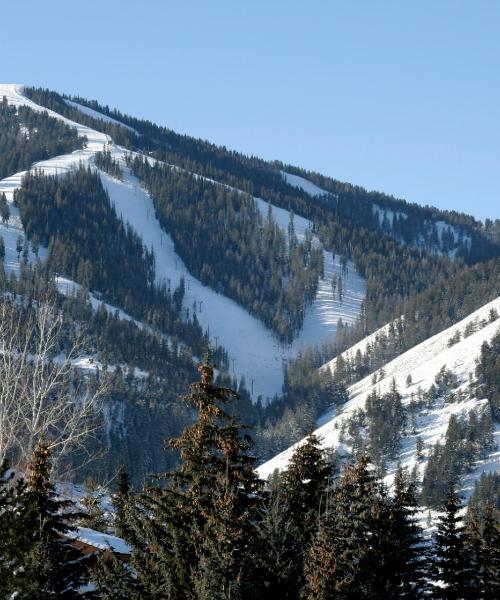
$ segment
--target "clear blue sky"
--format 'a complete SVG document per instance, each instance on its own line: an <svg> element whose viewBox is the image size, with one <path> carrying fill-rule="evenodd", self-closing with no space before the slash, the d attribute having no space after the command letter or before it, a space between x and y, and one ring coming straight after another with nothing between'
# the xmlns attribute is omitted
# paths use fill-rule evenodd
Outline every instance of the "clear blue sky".
<svg viewBox="0 0 500 600"><path fill-rule="evenodd" d="M69 0L18 0L1 3L0 68L2 81L32 84L93 98L183 132L269 159L278 159L420 203L472 213L479 218L500 218L500 2L496 0L421 0L417 2L373 0L176 0L87 0L80 2Z"/></svg>

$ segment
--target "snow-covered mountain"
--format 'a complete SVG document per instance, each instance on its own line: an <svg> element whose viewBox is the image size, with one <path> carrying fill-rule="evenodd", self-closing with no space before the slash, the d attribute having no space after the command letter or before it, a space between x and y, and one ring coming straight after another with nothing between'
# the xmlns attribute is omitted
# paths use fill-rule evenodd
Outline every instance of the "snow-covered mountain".
<svg viewBox="0 0 500 600"><path fill-rule="evenodd" d="M14 84L0 84L0 98L5 97L11 106L27 106L36 111L43 111L77 129L79 135L88 139L85 149L34 164L32 168L49 175L60 175L83 164L95 167L95 154L107 149L124 170L123 180L118 180L100 170L100 177L119 215L140 235L144 243L154 251L157 282L177 287L182 276L186 281L185 307L198 306L197 319L208 333L214 347L221 344L229 354L232 374L240 378L244 376L253 396L267 398L281 393L283 381L283 364L310 345L319 345L326 340L334 340L339 318L346 324L352 324L358 316L365 293L365 282L350 263L343 271L338 257L324 250L324 277L320 280L315 302L307 308L303 328L290 346L280 343L272 332L258 319L233 300L204 285L192 275L176 252L169 232L163 230L156 216L152 199L124 163L129 151L113 142L110 136L68 119L37 104L23 95L23 86ZM0 193L4 191L11 206L11 216L8 222L0 225L0 235L4 236L6 249L5 265L8 270L19 271L20 255L17 248L19 238L25 239L17 208L12 205L14 191L20 187L24 171L0 181ZM321 195L324 191L303 178L283 173L285 178L311 195ZM68 104L85 114L132 129L132 128L87 107L68 100ZM272 205L272 215L285 232L290 222L290 212ZM303 239L306 230L312 230L312 222L295 215L294 221L295 231L299 239ZM342 300L332 294L331 285L333 276L344 276L344 293ZM263 215L267 214L268 204L260 199L255 198ZM71 289L71 283L65 278L60 288L65 294ZM45 258L47 249L41 248L38 256ZM319 239L314 238L314 243L320 245ZM31 252L30 260L36 259Z"/></svg>
<svg viewBox="0 0 500 600"><path fill-rule="evenodd" d="M181 309L174 318L188 325L180 336L170 322L168 332L160 331L149 317L158 306L146 305L140 316L127 309L123 298L108 298L104 290L93 286L85 299L93 316L102 311L164 343L175 352L192 344L187 361L192 374L208 338L212 347L225 349L231 383L243 379L251 399L263 398L265 407L249 401L243 416L260 427L261 454L267 456L297 439L307 428L299 425L302 414L315 418L329 400L319 382L308 387L310 374L301 363L285 382L284 367L295 359L333 356L337 333L346 334L338 325L364 325L357 330L371 330L400 314L402 302L434 284L433 277L456 277L462 265L458 258L481 264L498 252L482 226L466 215L449 215L433 209L415 206L289 166L237 154L127 116L83 99L69 98L15 84L0 84L0 96L11 107L26 107L64 124L72 129L74 151L45 159L0 180L0 195L4 193L9 206L10 217L0 221L0 233L5 245L4 267L7 274L21 275L25 258L33 265L48 258L49 249L33 242L33 231L25 230L15 198L27 172L37 172L61 178L83 166L89 169L102 192L101 183L117 215L131 229L154 258L154 289L173 291L184 286ZM166 226L155 194L132 160L139 157L146 168L162 167L162 175L173 173L215 188L222 198L227 191L251 205L257 229L269 219L284 241L274 259L285 262L292 254L293 244L308 249L309 255L322 256L322 272L307 301L304 286L291 289L292 303L281 308L287 319L297 305L301 323L286 342L245 298L229 295L229 288L204 278L202 269L196 274L188 252L183 254L176 236L182 228ZM384 395L394 380L407 406L418 390L427 391L443 364L460 379L459 391L466 388L482 342L491 339L498 326L494 321L449 347L447 341L470 321L482 322L491 307L499 308L497 299L452 328L429 339L384 366L380 371L349 387L350 402L321 416L317 422L325 445L347 450L339 439L343 422L358 411L375 388ZM436 405L419 413L417 420L418 437L426 453L444 436L450 414L465 414L472 408L482 409L483 399L459 396L460 402ZM146 367L134 363L137 357L118 358L109 363L96 342L93 351L78 358L74 365L87 372L107 367L110 372L128 373L139 388L159 364L169 365L169 358L154 356ZM119 439L118 447L128 435L124 403L105 408L105 437ZM68 299L82 292L82 279L73 269L72 279L64 269L54 274L58 291ZM417 434L406 434L398 459L413 469ZM351 359L389 329L389 323L343 353ZM291 453L291 448L263 465L259 470L264 477L277 468L283 468ZM225 218L224 207L218 214L215 208L210 218L219 229ZM138 472L155 469L149 464L149 447ZM335 371L337 358L320 367L323 373ZM194 321L198 338L182 338ZM250 270L235 275L236 285L253 274ZM250 297L254 304L270 302L261 293ZM115 173L100 162L104 153L116 168ZM18 138L29 135L29 129L20 121ZM280 284L287 283L290 271L279 271ZM265 274L271 274L269 256L264 256ZM181 234L197 249L188 229ZM194 200L186 189L186 212ZM121 331L120 343L126 347L128 333ZM490 289L482 291L481 299L494 297ZM421 473L425 466L425 459L416 466ZM250 238L256 246L264 238ZM120 431L112 431L114 418ZM228 243L225 256L234 249ZM496 466L497 456L493 455L491 465Z"/></svg>
<svg viewBox="0 0 500 600"><path fill-rule="evenodd" d="M500 297L485 305L455 325L428 339L386 364L379 371L366 377L349 388L350 399L344 406L334 407L320 418L320 427L314 432L321 439L323 447L335 449L342 455L348 453L347 442L342 437L343 425L360 409L364 410L367 399L374 390L382 394L389 392L394 383L401 395L404 407L408 407L412 399L432 386L443 366L457 378L453 401L446 402L442 397L431 407L421 408L416 416L415 432L407 430L397 457L389 463L386 481L390 485L398 462L412 470L416 468L418 474L422 476L431 449L438 441L443 443L451 414L466 418L471 410L476 410L480 414L487 405L487 400L469 394L469 385L475 374L476 364L483 342L489 342L500 330L500 320L493 318L500 310ZM472 489L474 481L483 473L500 470L500 425L496 423L494 431L494 448L485 459L477 462L465 482L463 492L466 496ZM276 470L284 470L296 447L302 444L303 440L261 465L258 470L261 477L267 478ZM383 328L344 353L344 357L353 356L358 349L363 350L380 333L388 328ZM422 441L422 458L418 460L417 439ZM324 365L323 369L335 370L336 360Z"/></svg>

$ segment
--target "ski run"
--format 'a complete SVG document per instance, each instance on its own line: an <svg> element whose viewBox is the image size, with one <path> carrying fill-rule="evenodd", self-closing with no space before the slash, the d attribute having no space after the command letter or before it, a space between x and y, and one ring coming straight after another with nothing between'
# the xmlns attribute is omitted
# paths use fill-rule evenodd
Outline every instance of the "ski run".
<svg viewBox="0 0 500 600"><path fill-rule="evenodd" d="M61 175L83 164L93 166L96 153L108 148L123 169L124 179L120 181L100 171L101 179L119 215L132 226L155 255L156 282L169 284L173 290L184 276L186 287L184 306L190 310L197 305L197 317L203 329L207 331L214 347L220 345L228 352L230 373L238 379L244 377L248 388L256 399L260 396L265 399L281 393L284 364L309 346L318 345L327 340L333 341L339 319L346 323L353 323L359 314L365 294L365 282L350 263L343 273L338 256L334 257L331 252L324 251L324 278L320 280L315 300L307 309L303 328L291 345L284 346L262 322L232 300L204 285L192 275L176 253L171 235L162 229L156 217L152 199L126 166L125 159L128 151L114 144L109 136L72 121L33 102L24 96L22 85L0 83L0 98L5 96L9 104L16 106L25 105L34 110L43 111L77 129L79 136L85 136L89 140L84 149L36 163L30 168L40 170L49 175ZM5 192L11 211L9 223L0 225L0 233L4 238L6 250L5 265L8 271L19 271L18 239L25 240L17 209L12 204L14 191L20 187L25 170L0 181L0 192ZM304 178L283 172L283 176L290 184L302 188L313 197L326 193ZM286 231L290 221L289 211L272 206L273 219ZM300 240L313 225L307 220L295 215L294 225L297 236ZM332 292L332 277L344 276L344 294L341 302ZM86 114L106 121L115 120L74 102L66 101ZM58 285L61 292L68 293L74 283L62 278ZM263 215L267 214L268 204L257 198L256 202ZM47 249L40 248L39 257L46 258ZM36 258L30 250L29 259L33 262ZM313 238L314 244L319 244L318 238Z"/></svg>

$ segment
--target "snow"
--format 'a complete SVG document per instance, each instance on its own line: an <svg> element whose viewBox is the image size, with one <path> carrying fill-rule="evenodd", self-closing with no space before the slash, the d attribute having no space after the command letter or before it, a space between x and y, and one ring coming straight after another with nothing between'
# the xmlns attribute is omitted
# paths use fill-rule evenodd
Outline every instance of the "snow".
<svg viewBox="0 0 500 600"><path fill-rule="evenodd" d="M94 110L86 106L67 99L65 99L66 104L71 107L75 108L84 114L93 118L98 119L102 121L114 124L119 125L132 132L137 135L139 135L137 131L133 128L109 116Z"/></svg>
<svg viewBox="0 0 500 600"><path fill-rule="evenodd" d="M359 408L364 408L366 399L375 388L382 394L389 392L393 378L402 396L403 405L410 402L412 393L416 394L419 388L425 391L432 385L438 372L444 365L458 377L461 391L467 389L469 381L469 374L474 372L476 364L483 342L491 340L500 329L500 320L489 323L468 337L462 337L460 342L448 348L448 341L458 330L462 335L467 325L476 321L488 321L490 309L500 310L500 297L485 305L455 325L421 343L383 366L384 375L382 380L374 384L372 374L349 387L350 400L337 411L333 408L322 419L323 424L314 432L322 441L323 447L344 450L339 438L342 421L351 415ZM425 456L436 442L444 438L450 416L454 414L466 416L471 409L481 409L486 403L485 399L471 398L464 401L447 404L439 403L432 407L421 411L417 419L417 432L423 443ZM261 477L266 478L276 470L284 470L295 448L305 441L301 441L260 466L257 471ZM479 462L474 473L467 478L463 493L470 493L474 479L482 472L495 471L500 469L500 453L497 449L489 455L488 459ZM404 437L399 459L402 465L412 469L416 463L416 435L409 434ZM391 484L396 462L390 465L386 482ZM498 423L494 434L496 439L500 444L500 426ZM426 462L425 458L418 466L421 475ZM408 374L412 376L412 383L407 385ZM331 366L331 362L323 367Z"/></svg>
<svg viewBox="0 0 500 600"><path fill-rule="evenodd" d="M320 283L316 299L306 314L304 327L291 346L283 346L260 321L235 302L204 285L191 274L175 251L172 237L162 229L155 215L153 201L125 164L125 152L116 147L113 155L121 164L124 176L123 182L101 172L101 178L119 215L131 224L155 254L156 278L158 283L165 283L173 289L179 284L181 276L185 277L186 291L184 306L192 310L193 304L197 306L197 317L204 330L208 330L214 347L221 344L229 353L231 373L239 378L244 375L248 386L256 399L260 394L264 399L281 393L283 381L283 363L296 356L299 351L309 345L318 344L335 334L338 319L351 324L358 315L365 292L364 281L350 264L343 303L332 297L331 282L333 274L341 272L339 260L332 257L331 253L325 252L325 277ZM286 230L290 219L288 211L272 206L273 215L278 224ZM306 229L311 229L311 222L295 215L294 226L299 239L303 239ZM266 202L256 199L263 216L267 215L268 206Z"/></svg>
<svg viewBox="0 0 500 600"><path fill-rule="evenodd" d="M314 197L322 196L329 193L322 189L309 180L300 176L281 171L282 176L287 183L302 190L306 192L310 195Z"/></svg>
<svg viewBox="0 0 500 600"><path fill-rule="evenodd" d="M109 136L75 123L54 112L41 107L22 95L22 86L15 84L0 84L0 98L6 97L10 105L17 106L25 105L36 111L45 112L54 117L65 122L69 125L76 128L80 137L87 136L88 142L85 148L66 155L57 156L47 160L35 163L30 170L38 169L49 175L60 175L77 167L80 163L87 164L93 159L96 152L103 149L110 140ZM0 223L0 234L4 239L6 248L5 267L7 272L19 272L20 266L16 247L19 236L24 243L25 237L17 208L13 204L14 191L21 186L22 180L27 171L22 171L0 181L0 193L5 192L11 215L9 220L6 224ZM40 248L39 256L43 259L48 255L46 249ZM32 263L37 259L31 251L28 258Z"/></svg>
<svg viewBox="0 0 500 600"><path fill-rule="evenodd" d="M73 531L67 532L66 535L68 538L76 540L94 547L101 550L105 550L109 548L116 553L121 554L130 554L132 551L131 547L121 538L108 534L103 533L84 527L80 527Z"/></svg>
<svg viewBox="0 0 500 600"><path fill-rule="evenodd" d="M95 153L108 147L123 167L124 181L119 181L101 171L101 178L118 212L138 233L155 254L156 283L165 283L173 289L179 284L181 276L185 277L186 289L184 307L191 312L195 303L197 317L204 330L208 331L214 347L222 345L230 356L230 372L239 379L244 376L254 398L261 396L265 399L281 393L283 381L283 365L296 356L299 351L310 345L319 345L325 340L334 338L338 319L351 324L356 318L366 291L364 281L356 272L352 264L348 264L343 301L333 297L331 282L333 275L342 274L339 259L324 251L325 278L320 281L316 299L307 310L302 330L291 346L285 346L257 319L232 300L204 285L191 274L175 251L172 237L162 229L156 217L152 200L125 164L126 150L113 144L110 137L67 119L48 109L47 113L77 128L79 136L86 136L89 142L84 149L38 163L31 168L40 168L46 174L60 174L77 167L80 162L93 166ZM6 267L15 270L19 268L16 249L17 236L25 237L12 200L14 190L20 186L25 171L0 181L0 191L5 191L10 204L12 216L7 226L0 226L0 233L6 237ZM0 97L6 96L9 103L15 105L23 104L40 111L46 110L23 96L21 86L14 84L1 84ZM317 196L326 193L305 178L283 173L286 180ZM295 215L294 224L298 238L305 236L305 230L311 228L311 222ZM289 212L273 206L273 216L285 230L290 220ZM64 293L74 293L76 284L60 277L57 288ZM260 209L267 213L267 204L256 198ZM101 302L94 296L90 296L94 309ZM40 248L40 257L45 258L47 250Z"/></svg>
<svg viewBox="0 0 500 600"><path fill-rule="evenodd" d="M354 324L361 310L361 305L366 294L366 285L363 277L357 273L352 262L348 260L345 277L343 281L344 287L342 302L338 299L338 294L333 295L331 283L334 276L342 276L342 269L339 256L335 256L330 252L324 250L324 276L319 282L317 294L313 304L307 309L302 330L292 344L291 353L295 355L308 346L319 345L325 340L335 341L335 335L339 318L346 324ZM299 241L303 243L307 231L312 232L313 226L312 222L298 215L294 215L293 222L294 231ZM290 214L287 210L271 205L272 217L282 230L287 231L290 221ZM257 205L264 219L267 218L269 204L262 199L256 198ZM322 247L319 240L314 234L311 241L315 247Z"/></svg>
<svg viewBox="0 0 500 600"><path fill-rule="evenodd" d="M393 211L387 208L383 208L376 204L373 204L372 209L373 213L379 217L380 226L386 217L387 219L391 228L392 228L395 217L406 219L408 218L407 214L400 211Z"/></svg>

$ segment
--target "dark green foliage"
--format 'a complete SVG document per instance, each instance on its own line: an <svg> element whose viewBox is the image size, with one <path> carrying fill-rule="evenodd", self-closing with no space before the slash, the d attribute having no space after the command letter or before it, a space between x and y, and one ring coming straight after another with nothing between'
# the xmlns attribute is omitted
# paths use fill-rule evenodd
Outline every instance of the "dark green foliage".
<svg viewBox="0 0 500 600"><path fill-rule="evenodd" d="M476 395L481 398L488 398L492 408L493 416L496 420L500 418L500 332L492 339L490 343L484 342L481 349L481 353L476 370L477 384Z"/></svg>
<svg viewBox="0 0 500 600"><path fill-rule="evenodd" d="M60 177L30 174L25 177L21 189L16 193L15 197L26 234L30 240L35 233L43 244L49 248L49 263L54 271L66 275L87 288L99 291L112 301L118 302L127 311L144 304L144 295L153 296L154 260L152 253L146 249L138 235L118 217L101 183L99 176L88 169L81 167L78 171Z"/></svg>
<svg viewBox="0 0 500 600"><path fill-rule="evenodd" d="M305 564L306 583L303 597L313 600L412 597L405 595L408 582L403 580L413 569L414 554L419 544L418 529L411 533L407 527L397 529L394 525L395 516L406 521L406 517L401 508L401 498L396 508L378 483L368 467L368 460L362 456L355 466L347 466L331 494L318 534L306 555Z"/></svg>
<svg viewBox="0 0 500 600"><path fill-rule="evenodd" d="M123 180L123 173L121 168L117 161L112 157L111 150L106 149L101 152L97 152L95 155L95 164L100 170L104 171L116 179Z"/></svg>
<svg viewBox="0 0 500 600"><path fill-rule="evenodd" d="M391 391L380 397L375 389L367 399L365 409L366 419L368 451L374 462L379 468L383 468L388 460L395 458L400 448L401 440L407 421L406 412L402 404L401 397L393 381Z"/></svg>
<svg viewBox="0 0 500 600"><path fill-rule="evenodd" d="M279 480L275 494L281 496L286 510L286 515L282 515L289 523L289 542L293 540L296 551L293 562L289 566L289 578L295 582L293 587L297 590L303 587L303 557L306 550L319 529L321 510L325 508L327 501L327 491L330 485L333 472L332 466L327 460L325 451L321 449L319 440L314 434L310 434L306 439L295 451L286 469Z"/></svg>
<svg viewBox="0 0 500 600"><path fill-rule="evenodd" d="M288 239L269 214L264 220L253 197L158 163L151 167L149 160L136 157L131 164L134 172L144 183L154 200L157 216L162 226L173 238L176 250L194 276L217 291L236 300L257 316L283 340L291 341L302 327L306 305L314 300L319 278L323 271L323 251L312 246L312 235L303 243L299 243L293 232L293 222L291 222Z"/></svg>
<svg viewBox="0 0 500 600"><path fill-rule="evenodd" d="M292 521L284 491L281 485L273 485L258 517L256 525L257 542L259 553L258 562L264 582L264 589L262 597L271 600L276 597L285 600L292 600L298 598L300 591L300 583L303 578L302 554L303 548L297 539L297 530Z"/></svg>
<svg viewBox="0 0 500 600"><path fill-rule="evenodd" d="M234 394L231 390L213 385L213 368L206 365L199 368L202 376L201 382L192 386L192 392L186 399L189 406L197 411L197 421L185 429L182 435L170 444L180 452L180 464L176 470L166 475L165 487L149 487L139 497L134 497L125 510L127 540L133 544L132 564L137 574L136 580L119 584L129 586L130 594L151 598L188 598L195 591L197 598L259 598L259 579L255 576L256 562L252 549L255 539L253 522L259 503L260 485L253 469L254 460L249 454L249 438L241 434L241 427L222 408ZM114 597L110 576L100 575L100 585L106 597Z"/></svg>
<svg viewBox="0 0 500 600"><path fill-rule="evenodd" d="M121 464L118 476L117 492L112 497L113 506L115 511L114 524L115 534L120 537L126 537L126 521L125 512L130 493L130 486L129 477L125 465Z"/></svg>
<svg viewBox="0 0 500 600"><path fill-rule="evenodd" d="M485 271L498 270L499 261L465 270L460 262L453 263L446 257L438 257L420 248L412 250L396 242L393 236L411 243L418 239L433 250L446 251L452 245L471 263L498 255L498 248L492 240L492 222L486 229L471 217L453 212L446 213L405 203L383 194L368 193L361 188L286 166L288 170L312 178L330 193L312 202L306 192L286 183L280 171L285 165L268 162L231 151L128 116L92 101L74 98L79 102L134 128L140 135L136 135L120 126L90 117L67 105L61 96L47 90L29 88L25 91L32 99L67 116L111 135L116 142L131 148L138 147L157 158L249 193L313 221L317 233L325 246L346 259L350 258L367 281L367 298L360 323L349 337L351 344L404 311L408 317L407 345L411 346L450 325L495 296L500 279L497 275L486 276ZM402 211L408 216L395 218L388 234L380 235L380 222L374 207ZM441 240L437 242L436 224L438 220L450 222L458 231L458 236L449 229ZM466 245L464 235L471 237L471 243ZM429 293L421 291L430 287Z"/></svg>
<svg viewBox="0 0 500 600"><path fill-rule="evenodd" d="M0 217L3 223L5 223L9 220L10 216L10 210L7 201L5 193L1 193L0 196Z"/></svg>
<svg viewBox="0 0 500 600"><path fill-rule="evenodd" d="M18 571L22 564L22 554L23 548L21 544L23 524L16 496L23 491L24 485L21 480L14 484L14 473L9 468L9 463L5 459L0 465L0 599L8 598L14 593L16 589L12 574Z"/></svg>
<svg viewBox="0 0 500 600"><path fill-rule="evenodd" d="M73 121L87 126L91 128L108 134L113 139L115 143L126 147L131 148L135 138L135 134L121 125L92 117L82 112L77 108L70 105L58 94L47 89L25 87L23 91L26 96L38 104L43 106Z"/></svg>
<svg viewBox="0 0 500 600"><path fill-rule="evenodd" d="M473 576L466 547L466 539L463 527L460 522L459 510L462 506L452 486L449 491L443 514L440 518L434 540L434 582L441 581L445 586L435 585L432 597L444 600L468 600L474 597L472 582Z"/></svg>
<svg viewBox="0 0 500 600"><path fill-rule="evenodd" d="M469 508L474 510L479 520L482 521L484 511L489 504L500 514L500 474L496 472L482 473L481 476L475 483L474 491L469 501Z"/></svg>
<svg viewBox="0 0 500 600"><path fill-rule="evenodd" d="M79 138L76 129L70 127L58 119L51 117L45 112L34 111L28 107L22 106L17 107L9 106L5 98L0 103L0 179L27 169L36 162L48 159L61 154L68 154L83 147L85 139ZM5 213L3 209L0 216L5 222Z"/></svg>
<svg viewBox="0 0 500 600"><path fill-rule="evenodd" d="M495 600L500 594L500 583L499 579L500 567L500 512L489 502L484 508L481 520L475 510L469 505L467 514L466 549L473 572L472 583L475 596L478 600Z"/></svg>
<svg viewBox="0 0 500 600"><path fill-rule="evenodd" d="M398 583L399 590L397 594L397 598L414 599L421 598L426 586L425 581L428 571L428 564L429 554L423 541L422 531L418 523L417 516L419 508L416 496L416 487L407 471L398 467L394 480L394 494L392 504L393 517L389 525L388 537L395 540L397 551L392 555L393 567Z"/></svg>
<svg viewBox="0 0 500 600"><path fill-rule="evenodd" d="M493 439L492 434L493 426L489 409L488 408L479 414L474 411L470 411L468 420L461 421L454 414L450 417L444 445L437 443L430 453L423 478L421 500L424 505L438 507L444 502L449 489L457 484L460 478L464 474L473 466L474 462L486 456L493 446Z"/></svg>
<svg viewBox="0 0 500 600"><path fill-rule="evenodd" d="M305 547L309 542L318 528L321 505L327 503L326 492L331 482L333 470L326 458L324 450L321 449L319 440L314 434L310 434L306 439L295 451L287 467L282 476L281 486L283 487L285 501L288 506L288 513L294 527L296 537Z"/></svg>
<svg viewBox="0 0 500 600"><path fill-rule="evenodd" d="M89 569L88 558L83 557L66 536L75 530L73 524L78 516L74 511L70 501L62 500L57 497L54 486L50 479L51 470L50 453L46 444L40 442L34 451L29 468L26 489L18 496L22 518L23 529L19 536L20 546L23 550L21 568L13 576L13 588L19 592L20 597L32 600L53 597L64 599L92 597L92 594L80 593L79 588L89 582Z"/></svg>

